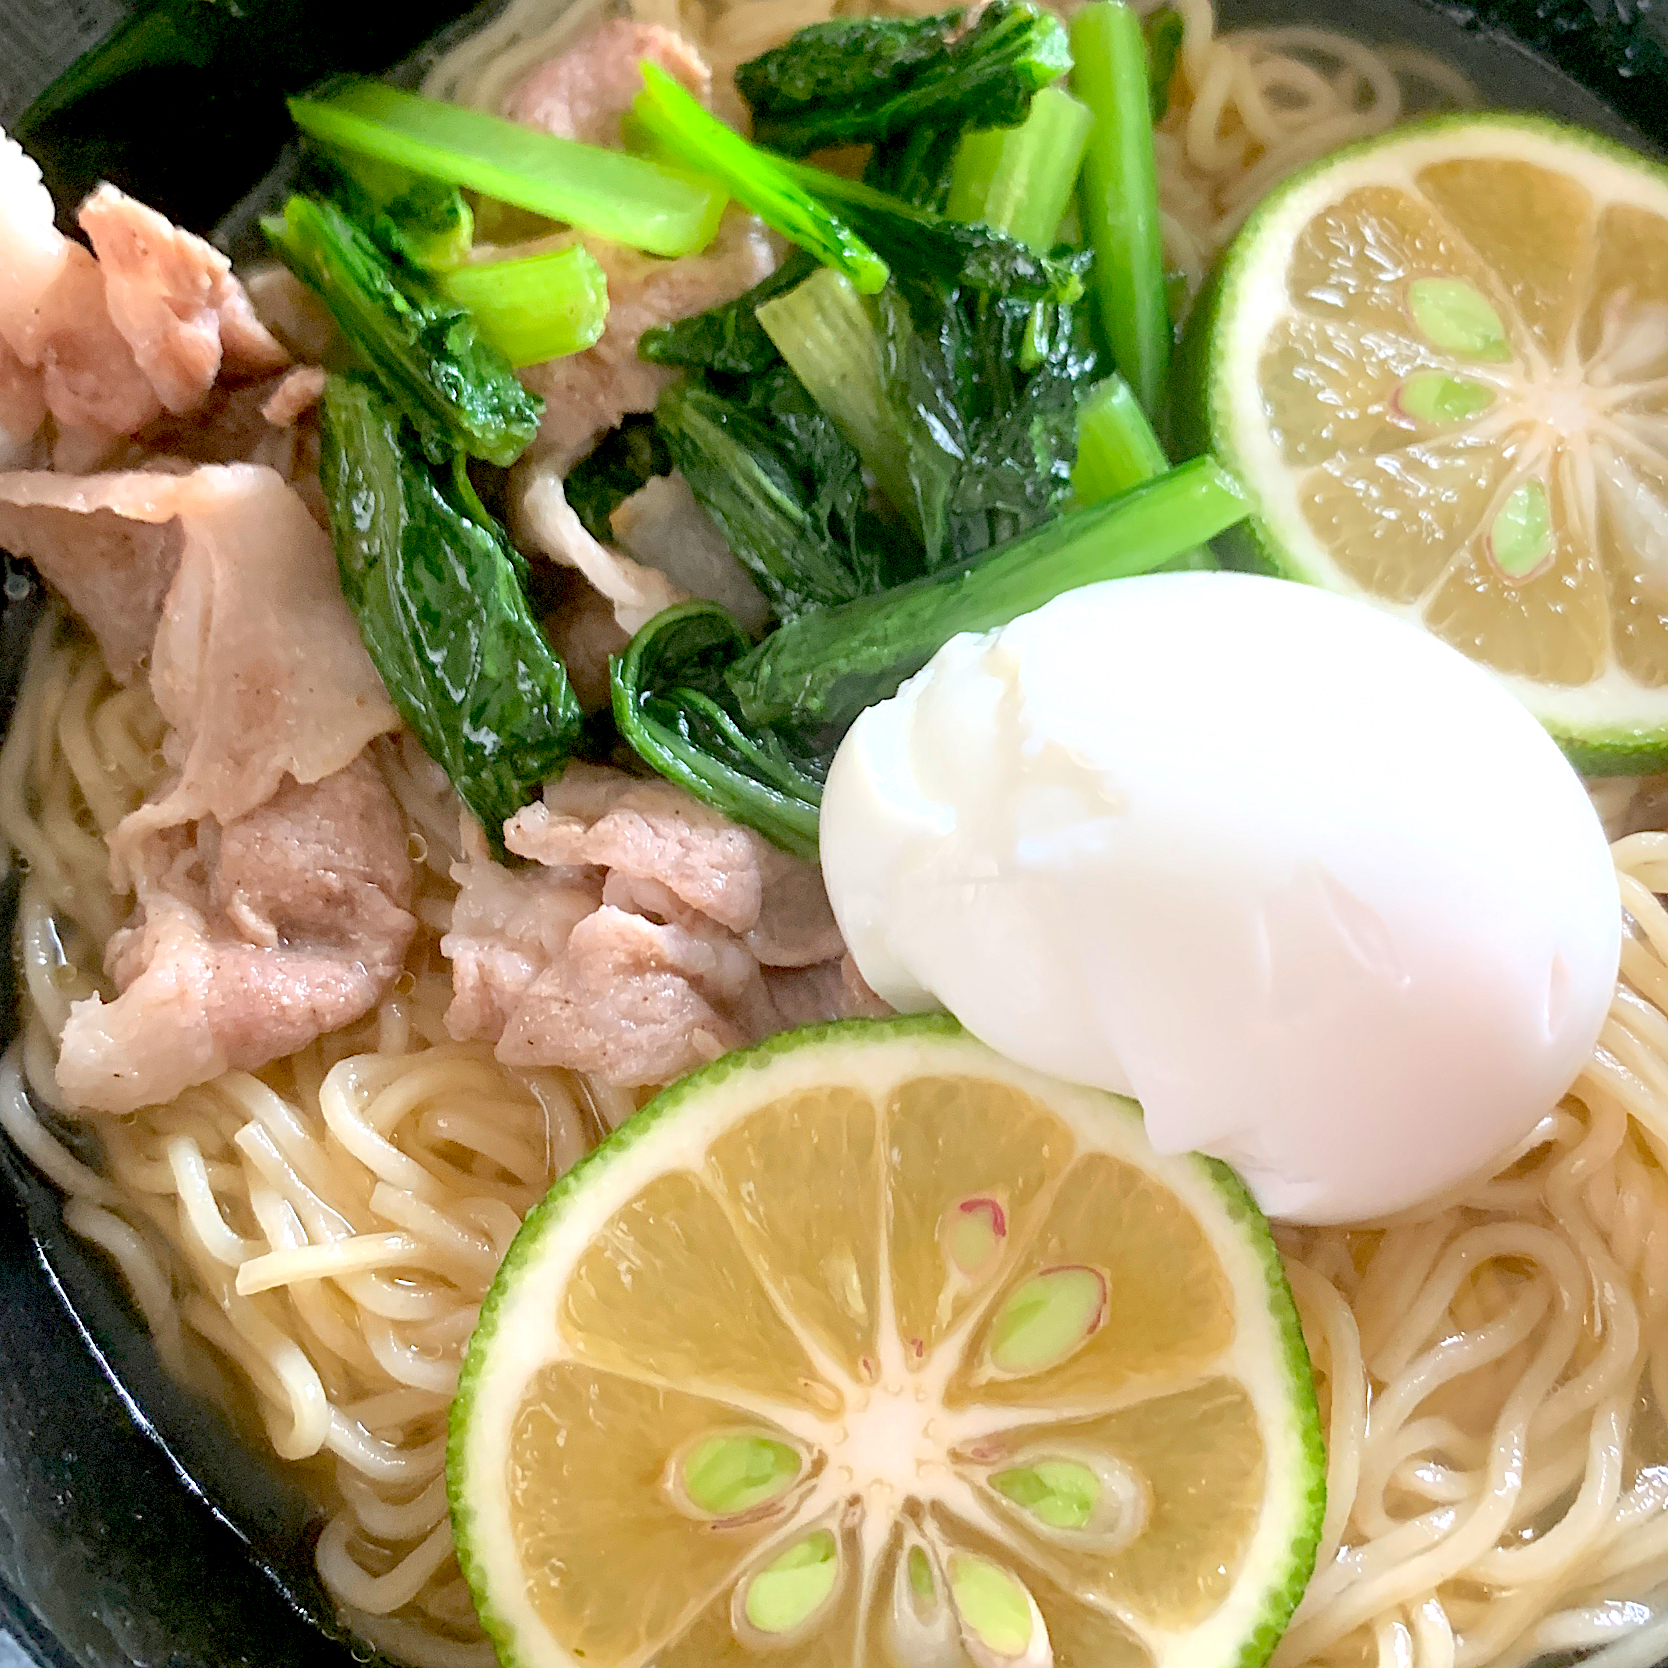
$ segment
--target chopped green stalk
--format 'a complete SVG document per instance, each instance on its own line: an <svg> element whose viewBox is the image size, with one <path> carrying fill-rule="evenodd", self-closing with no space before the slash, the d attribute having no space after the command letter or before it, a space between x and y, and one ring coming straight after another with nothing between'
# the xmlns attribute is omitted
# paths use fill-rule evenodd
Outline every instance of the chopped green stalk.
<svg viewBox="0 0 1668 1668"><path fill-rule="evenodd" d="M1115 374L1093 391L1082 412L1077 456L1072 475L1073 490L1080 505L1098 504L1164 472L1170 467L1162 445L1125 379Z"/></svg>
<svg viewBox="0 0 1668 1668"><path fill-rule="evenodd" d="M879 341L863 301L845 278L825 267L791 291L757 307L757 319L786 362L871 471L885 496L896 506L906 509L914 502L907 472L907 455L885 413Z"/></svg>
<svg viewBox="0 0 1668 1668"><path fill-rule="evenodd" d="M1101 505L1078 509L994 550L975 564L794 620L776 631L730 670L727 678L745 720L756 725L790 722L797 731L838 735L866 707L891 695L953 635L992 629L1084 585L1153 571L1244 518L1247 509L1241 489L1211 459L1202 457Z"/></svg>
<svg viewBox="0 0 1668 1668"><path fill-rule="evenodd" d="M664 610L645 625L611 667L613 710L619 733L649 766L724 814L758 830L784 850L815 860L818 818L826 761L801 753L773 731L741 722L723 673L752 645L728 612L714 604L696 601Z"/></svg>
<svg viewBox="0 0 1668 1668"><path fill-rule="evenodd" d="M931 17L838 19L801 28L786 43L739 67L736 82L754 115L754 130L761 144L795 156L831 145L880 142L923 128L1011 125L1023 119L1032 94L1071 67L1066 32L1053 13L1022 0L990 0L968 24L966 11L957 8Z"/></svg>
<svg viewBox="0 0 1668 1668"><path fill-rule="evenodd" d="M968 285L976 289L999 292L1009 300L1071 302L1083 293L1081 266L1078 262L1036 254L1023 243L989 227L967 223L914 206L869 185L806 164L792 163L782 165L815 199L838 206L847 221L909 280Z"/></svg>
<svg viewBox="0 0 1668 1668"><path fill-rule="evenodd" d="M467 259L475 232L472 212L457 188L390 163L345 151L310 146L304 168L308 184L315 180L375 242L395 258L428 270L443 270Z"/></svg>
<svg viewBox="0 0 1668 1668"><path fill-rule="evenodd" d="M602 335L609 308L605 275L596 260L581 244L518 259L458 266L439 280L444 293L471 312L483 336L517 368L588 349Z"/></svg>
<svg viewBox="0 0 1668 1668"><path fill-rule="evenodd" d="M299 129L318 141L393 163L632 247L667 257L701 250L713 237L726 202L720 189L622 152L555 137L482 112L413 94L378 81L355 78L333 86L322 97L291 99L288 107Z"/></svg>
<svg viewBox="0 0 1668 1668"><path fill-rule="evenodd" d="M643 62L644 89L632 109L643 129L655 140L687 158L691 166L720 181L733 196L787 238L848 277L861 294L876 293L890 276L885 260L811 194L783 161L752 145L701 106L674 78L651 62Z"/></svg>
<svg viewBox="0 0 1668 1668"><path fill-rule="evenodd" d="M322 297L347 341L365 359L416 430L428 457L438 464L460 450L508 467L536 434L544 403L521 386L502 353L483 338L468 310L442 293L429 277L410 269L397 269L373 241L329 202L294 195L282 215L265 219L262 226L283 262Z"/></svg>
<svg viewBox="0 0 1668 1668"><path fill-rule="evenodd" d="M502 822L528 801L537 785L560 769L578 741L584 714L522 591L520 559L475 497L458 459L449 475L432 471L412 445L397 410L365 382L331 376L322 403L320 475L331 523L342 587L370 656L396 707L500 851Z"/></svg>
<svg viewBox="0 0 1668 1668"><path fill-rule="evenodd" d="M1043 254L1052 247L1076 185L1093 120L1087 108L1065 91L1050 86L1035 95L1027 121L1015 128L974 130L963 137L955 161L946 213L954 220L989 225Z"/></svg>
<svg viewBox="0 0 1668 1668"><path fill-rule="evenodd" d="M1151 118L1156 126L1168 112L1171 91L1185 36L1185 20L1180 12L1169 6L1164 6L1146 16L1143 28L1147 57Z"/></svg>
<svg viewBox="0 0 1668 1668"><path fill-rule="evenodd" d="M1117 369L1128 379L1149 416L1156 416L1163 404L1172 339L1166 295L1145 43L1138 18L1122 0L1092 0L1075 15L1070 27L1074 59L1072 87L1096 118L1084 163L1080 199L1083 218L1094 253L1094 283L1101 327Z"/></svg>

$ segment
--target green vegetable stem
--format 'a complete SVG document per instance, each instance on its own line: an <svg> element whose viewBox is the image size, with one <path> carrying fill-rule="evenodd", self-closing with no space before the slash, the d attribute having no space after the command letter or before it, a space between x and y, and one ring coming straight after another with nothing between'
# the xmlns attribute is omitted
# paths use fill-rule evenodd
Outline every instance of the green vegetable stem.
<svg viewBox="0 0 1668 1668"><path fill-rule="evenodd" d="M1146 17L1143 28L1146 51L1152 123L1156 126L1168 113L1173 83L1185 37L1185 19L1171 6L1163 6Z"/></svg>
<svg viewBox="0 0 1668 1668"><path fill-rule="evenodd" d="M262 221L269 240L284 262L323 299L347 341L371 365L383 387L413 425L428 457L438 464L459 450L507 467L523 451L537 431L544 403L521 386L505 356L483 339L468 311L414 269L397 269L371 239L329 202L293 195L283 214Z"/></svg>
<svg viewBox="0 0 1668 1668"><path fill-rule="evenodd" d="M1046 253L1056 242L1058 229L1075 189L1094 120L1086 107L1064 90L1050 86L1037 93L1026 121L1014 128L972 130L962 137L956 157L945 211L952 219L989 226L1010 236L1037 253Z"/></svg>
<svg viewBox="0 0 1668 1668"><path fill-rule="evenodd" d="M605 276L596 259L580 244L516 259L457 266L440 278L440 287L447 296L470 311L482 335L517 368L587 349L603 335L609 304Z"/></svg>
<svg viewBox="0 0 1668 1668"><path fill-rule="evenodd" d="M1094 252L1094 284L1101 327L1117 369L1127 378L1150 417L1162 410L1172 339L1165 285L1146 48L1139 19L1122 0L1091 0L1072 19L1073 90L1091 110L1095 120L1085 159L1080 200L1082 218Z"/></svg>
<svg viewBox="0 0 1668 1668"><path fill-rule="evenodd" d="M321 407L321 473L344 595L354 611L364 643L398 711L447 775L500 854L502 822L528 801L537 785L560 770L578 741L583 715L561 662L551 650L522 590L522 561L476 498L459 457L439 474L420 455L396 408L364 381L331 376Z"/></svg>
<svg viewBox="0 0 1668 1668"><path fill-rule="evenodd" d="M1096 388L1082 409L1077 456L1072 475L1073 492L1080 504L1098 504L1164 472L1170 467L1163 447L1127 382L1115 373Z"/></svg>
<svg viewBox="0 0 1668 1668"><path fill-rule="evenodd" d="M907 514L914 506L906 451L886 409L878 338L866 305L843 275L823 267L793 289L758 306L757 319L791 370L870 470L887 500Z"/></svg>
<svg viewBox="0 0 1668 1668"><path fill-rule="evenodd" d="M754 726L785 723L824 742L836 739L864 708L889 696L955 634L997 627L1067 591L1100 581L1150 572L1244 518L1246 506L1241 489L1211 459L1200 458L1100 505L1073 511L990 553L975 564L799 619L779 629L732 667L726 678L744 720Z"/></svg>
<svg viewBox="0 0 1668 1668"><path fill-rule="evenodd" d="M786 163L749 143L708 112L668 73L647 60L641 65L645 86L633 105L633 115L652 138L687 159L690 166L718 180L738 200L783 235L829 265L843 272L862 293L875 293L888 279L887 263L854 232L805 189Z"/></svg>
<svg viewBox="0 0 1668 1668"><path fill-rule="evenodd" d="M420 96L374 80L346 77L317 96L289 100L289 109L300 130L319 142L388 162L570 225L583 231L664 257L696 252L710 242L726 204L723 193L712 184L618 151L558 138L476 110Z"/></svg>

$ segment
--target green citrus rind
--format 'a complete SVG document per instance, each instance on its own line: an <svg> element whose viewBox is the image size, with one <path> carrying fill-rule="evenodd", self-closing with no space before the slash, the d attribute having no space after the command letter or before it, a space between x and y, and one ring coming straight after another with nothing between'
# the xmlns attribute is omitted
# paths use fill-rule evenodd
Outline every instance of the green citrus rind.
<svg viewBox="0 0 1668 1668"><path fill-rule="evenodd" d="M582 1209L597 1183L633 1157L648 1178L671 1166L654 1164L656 1143L673 1146L686 1120L719 1096L735 1096L736 1118L774 1098L769 1081L787 1061L804 1068L820 1050L829 1058L828 1081L840 1081L839 1062L880 1049L901 1054L895 1083L917 1074L904 1063L916 1058L925 1072L951 1063L1032 1088L1045 1103L1063 1094L1121 1119L1140 1120L1139 1107L1111 1095L1060 1085L994 1055L944 1015L837 1022L783 1034L753 1049L730 1054L667 1089L558 1181L522 1225L485 1300L461 1373L448 1438L448 1488L458 1557L485 1629L506 1668L586 1668L547 1635L528 1640L499 1602L503 1582L515 1574L492 1569L482 1546L483 1497L471 1468L472 1413L507 1312L528 1279L537 1279L541 1255L570 1216ZM1271 1458L1265 1513L1276 1512L1271 1529L1260 1526L1253 1544L1268 1547L1254 1588L1244 1576L1221 1608L1161 1654L1154 1668L1262 1668L1280 1639L1312 1573L1325 1509L1325 1453L1309 1358L1296 1308L1269 1227L1239 1177L1219 1162L1193 1154L1179 1159L1153 1156L1149 1167L1174 1181L1195 1178L1194 1210L1207 1198L1221 1214L1216 1223L1199 1213L1211 1244L1229 1268L1238 1267L1261 1300L1269 1381L1257 1401ZM1231 1607L1245 1612L1229 1649L1189 1650L1189 1642ZM1275 1430L1268 1407L1272 1399L1283 1427Z"/></svg>
<svg viewBox="0 0 1668 1668"><path fill-rule="evenodd" d="M1668 169L1615 142L1546 117L1503 113L1443 115L1408 124L1330 154L1287 178L1257 205L1218 261L1189 317L1176 364L1171 431L1180 456L1210 450L1243 484L1253 507L1247 520L1212 543L1226 565L1303 582L1359 597L1410 618L1410 611L1382 604L1343 576L1311 535L1295 536L1270 512L1264 461L1249 459L1231 407L1234 391L1219 364L1233 337L1243 298L1258 286L1283 280L1291 245L1281 234L1290 206L1329 178L1364 184L1374 176L1361 165L1408 146L1451 137L1457 157L1467 135L1508 133L1557 148L1569 162L1568 173L1580 178L1582 156L1625 168L1668 192ZM1578 770L1589 776L1646 774L1668 769L1668 690L1631 684L1638 696L1627 712L1574 712L1580 692L1536 683L1522 677L1495 673L1530 707Z"/></svg>

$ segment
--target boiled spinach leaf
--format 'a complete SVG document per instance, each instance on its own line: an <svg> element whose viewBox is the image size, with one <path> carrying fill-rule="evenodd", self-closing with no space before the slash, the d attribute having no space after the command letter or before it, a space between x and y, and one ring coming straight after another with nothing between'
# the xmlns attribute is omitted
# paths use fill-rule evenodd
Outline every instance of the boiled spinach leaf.
<svg viewBox="0 0 1668 1668"><path fill-rule="evenodd" d="M356 617L363 641L396 707L501 852L503 821L528 802L539 783L559 770L577 743L584 717L560 660L552 651L523 591L524 564L470 487L460 455L442 471L430 467L397 408L364 380L331 376L321 406L321 475L344 594Z"/></svg>
<svg viewBox="0 0 1668 1668"><path fill-rule="evenodd" d="M753 645L726 610L700 600L665 610L640 630L611 670L614 718L620 733L644 761L718 811L758 830L783 849L810 860L816 858L818 811L829 758L795 742L779 727L748 725L740 716L724 675Z"/></svg>
<svg viewBox="0 0 1668 1668"><path fill-rule="evenodd" d="M459 451L508 467L537 433L544 403L521 385L505 357L482 338L468 310L445 298L424 273L396 267L370 237L329 201L295 195L289 199L283 214L262 222L274 250L291 270L321 296L350 346L360 354L413 427L429 460L438 465Z"/></svg>
<svg viewBox="0 0 1668 1668"><path fill-rule="evenodd" d="M1065 29L1053 14L1024 0L992 0L971 18L963 8L920 19L839 19L801 29L787 42L739 67L736 84L753 111L755 136L761 145L795 156L831 145L882 142L917 128L1009 127L1024 119L1032 94L1071 68Z"/></svg>

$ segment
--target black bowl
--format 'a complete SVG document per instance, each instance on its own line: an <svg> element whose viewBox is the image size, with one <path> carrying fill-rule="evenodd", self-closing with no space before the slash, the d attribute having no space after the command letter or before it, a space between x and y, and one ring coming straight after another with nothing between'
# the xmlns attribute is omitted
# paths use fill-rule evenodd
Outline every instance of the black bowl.
<svg viewBox="0 0 1668 1668"><path fill-rule="evenodd" d="M219 1412L177 1391L162 1372L140 1320L104 1261L63 1231L54 1189L0 1136L0 1668L150 1668L329 1668L374 1654L339 1631L312 1568L310 1508L295 1476L238 1435ZM455 0L407 0L399 8L330 0L0 0L0 122L38 157L60 204L71 204L106 177L197 231L249 222L227 215L269 174L287 139L282 97L337 69L385 70L467 9ZM1642 0L1354 0L1344 21L1363 35L1424 45L1457 62L1498 106L1549 110L1668 153L1668 14ZM28 634L41 606L31 575L8 564L0 615L0 716L9 712ZM1328 0L1221 0L1228 23L1341 19ZM10 958L0 956L0 1045L15 1032L16 988ZM0 885L0 930L9 938L16 882Z"/></svg>

